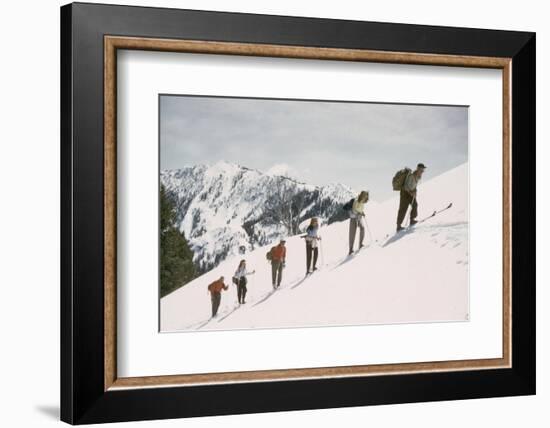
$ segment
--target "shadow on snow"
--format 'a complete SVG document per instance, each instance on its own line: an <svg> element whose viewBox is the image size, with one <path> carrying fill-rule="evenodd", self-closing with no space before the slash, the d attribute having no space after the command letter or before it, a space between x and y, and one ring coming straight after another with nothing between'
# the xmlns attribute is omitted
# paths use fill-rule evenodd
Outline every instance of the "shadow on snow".
<svg viewBox="0 0 550 428"><path fill-rule="evenodd" d="M360 250L356 250L351 254L347 256L340 261L330 269L332 271L347 263L348 263L354 259L361 253L370 247L370 244L369 244L365 246Z"/></svg>
<svg viewBox="0 0 550 428"><path fill-rule="evenodd" d="M398 232L387 240L382 246L382 248L384 248L391 244L396 242L406 236L412 233L414 229L410 228L405 230Z"/></svg>
<svg viewBox="0 0 550 428"><path fill-rule="evenodd" d="M263 298L255 303L254 303L253 307L255 307L269 299L275 292L276 290L274 289L266 294Z"/></svg>
<svg viewBox="0 0 550 428"><path fill-rule="evenodd" d="M269 292L262 298L258 301L253 304L253 307L255 307L266 301L272 296L274 295L277 290L279 290L279 288L276 289ZM289 287L290 289L294 289L303 283L308 278L307 276L299 280ZM287 288L286 286L285 289Z"/></svg>
<svg viewBox="0 0 550 428"><path fill-rule="evenodd" d="M193 329L198 330L200 329L210 322L213 318L210 318L204 321L201 321L197 323L192 324L185 328L185 330Z"/></svg>
<svg viewBox="0 0 550 428"><path fill-rule="evenodd" d="M218 323L224 320L230 316L232 314L238 309L240 308L240 304L239 306L235 306L234 308L217 320Z"/></svg>
<svg viewBox="0 0 550 428"><path fill-rule="evenodd" d="M304 276L303 278L298 281L292 286L291 285L291 289L294 289L299 286L308 279L308 276Z"/></svg>

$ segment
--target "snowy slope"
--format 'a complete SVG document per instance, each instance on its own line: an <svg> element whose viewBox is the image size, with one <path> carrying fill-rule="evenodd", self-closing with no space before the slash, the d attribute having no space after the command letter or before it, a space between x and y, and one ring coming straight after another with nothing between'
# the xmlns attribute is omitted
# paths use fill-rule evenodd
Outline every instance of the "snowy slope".
<svg viewBox="0 0 550 428"><path fill-rule="evenodd" d="M211 271L161 299L161 331L188 330L267 328L329 325L449 321L463 321L468 319L468 165L464 164L420 185L418 193L419 219L429 216L435 210L445 207L452 201L452 208L414 227L414 230L394 235L398 196L378 205L366 206L367 220L372 237L371 242L367 231L365 241L368 247L355 255L347 258L348 222L338 222L321 228L322 246L319 263L322 267L318 272L305 278L305 244L302 238L294 237L287 240L287 264L280 289L273 293L271 282L271 271L265 255L270 246L259 248L245 256L249 269L257 272L249 278L247 304L238 307L235 287L230 281L240 257L231 257ZM208 284L223 275L230 289L222 294L222 301L217 318L210 320L210 300L207 290Z"/></svg>
<svg viewBox="0 0 550 428"><path fill-rule="evenodd" d="M341 205L354 196L356 192L341 184L322 186L309 185L278 175L278 169L267 173L222 161L212 165L200 165L174 170L161 171L161 182L176 199L178 226L187 239L194 254L194 262L203 270L207 270L217 265L228 257L239 253L239 247L243 246L247 252L259 246L266 245L286 233L285 228L266 217L265 213L268 202L272 203L282 181L291 188L305 204L300 214L306 218L313 215L320 216L324 222L329 222L337 215L341 214Z"/></svg>

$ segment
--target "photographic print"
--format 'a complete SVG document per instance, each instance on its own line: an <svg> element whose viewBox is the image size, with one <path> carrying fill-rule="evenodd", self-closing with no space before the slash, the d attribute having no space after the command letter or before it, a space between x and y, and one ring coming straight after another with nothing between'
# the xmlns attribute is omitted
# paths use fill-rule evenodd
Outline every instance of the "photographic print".
<svg viewBox="0 0 550 428"><path fill-rule="evenodd" d="M165 94L159 95L159 260L160 332L309 327L428 322L463 322L469 319L469 247L468 106L461 106L225 97Z"/></svg>

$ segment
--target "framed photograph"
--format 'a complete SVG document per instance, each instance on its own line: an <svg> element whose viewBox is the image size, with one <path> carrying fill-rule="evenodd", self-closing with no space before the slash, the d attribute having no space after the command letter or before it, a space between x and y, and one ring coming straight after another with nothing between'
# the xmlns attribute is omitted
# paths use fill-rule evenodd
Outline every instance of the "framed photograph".
<svg viewBox="0 0 550 428"><path fill-rule="evenodd" d="M160 148L160 332L166 332L401 323L459 321L469 321L468 106L393 104L311 100L236 98L161 94L159 98ZM414 162L414 157L428 148L430 170L424 162ZM424 173L433 170L436 177L423 186ZM414 164L414 170L399 164Z"/></svg>
<svg viewBox="0 0 550 428"><path fill-rule="evenodd" d="M62 193L61 372L61 420L75 424L535 394L535 37L533 33L75 3L61 8L61 189Z"/></svg>

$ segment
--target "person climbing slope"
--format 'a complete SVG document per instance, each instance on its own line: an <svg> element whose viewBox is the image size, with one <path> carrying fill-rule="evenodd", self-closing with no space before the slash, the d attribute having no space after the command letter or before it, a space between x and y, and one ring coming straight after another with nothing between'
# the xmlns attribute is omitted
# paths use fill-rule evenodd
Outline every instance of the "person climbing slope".
<svg viewBox="0 0 550 428"><path fill-rule="evenodd" d="M318 255L319 248L318 247L320 238L318 234L319 228L318 219L314 217L311 220L309 225L306 230L306 234L305 238L306 244L306 275L307 275L317 270L316 263L317 263Z"/></svg>
<svg viewBox="0 0 550 428"><path fill-rule="evenodd" d="M285 240L281 240L280 243L272 248L269 254L271 263L272 271L272 284L274 289L278 288L281 284L282 280L282 276L283 270L285 266L286 257L286 253Z"/></svg>
<svg viewBox="0 0 550 428"><path fill-rule="evenodd" d="M421 179L426 167L423 163L418 163L416 170L407 174L400 191L400 200L397 218L397 226L396 231L398 232L404 229L401 225L405 217L409 205L411 205L410 220L410 227L417 223L416 219L418 212L417 189L418 184Z"/></svg>
<svg viewBox="0 0 550 428"><path fill-rule="evenodd" d="M246 266L246 260L241 260L235 273L233 278L236 280L238 299L238 304L246 304L245 299L247 291L247 276L255 273L255 271L247 271Z"/></svg>
<svg viewBox="0 0 550 428"><path fill-rule="evenodd" d="M369 197L368 191L361 191L357 198L354 199L350 212L349 237L349 255L352 255L354 246L357 227L360 231L359 242L359 250L364 246L363 243L365 234L365 230L364 217L365 217L364 208L365 203L368 201Z"/></svg>
<svg viewBox="0 0 550 428"><path fill-rule="evenodd" d="M211 295L212 311L212 318L216 317L218 309L220 305L221 301L221 290L227 290L228 286L224 284L224 278L222 275L219 279L209 284L208 289Z"/></svg>

